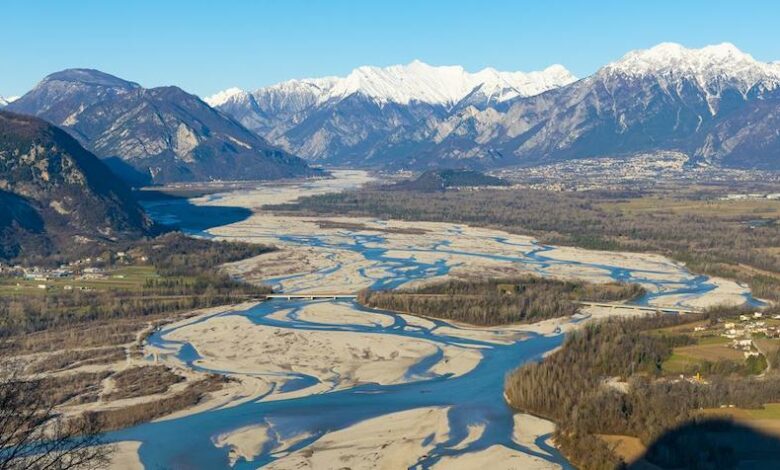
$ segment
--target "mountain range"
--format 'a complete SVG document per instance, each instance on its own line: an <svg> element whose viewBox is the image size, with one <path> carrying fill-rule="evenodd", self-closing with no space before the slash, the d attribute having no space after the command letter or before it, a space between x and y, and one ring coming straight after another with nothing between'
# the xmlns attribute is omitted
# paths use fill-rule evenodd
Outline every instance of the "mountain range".
<svg viewBox="0 0 780 470"><path fill-rule="evenodd" d="M6 261L22 257L27 259L55 254L88 252L105 243L133 239L150 233L156 229L133 197L130 189L95 156L86 150L73 138L64 131L38 118L0 111L0 260Z"/></svg>
<svg viewBox="0 0 780 470"><path fill-rule="evenodd" d="M199 98L173 86L146 89L137 84L96 70L86 69L69 69L48 75L30 91L6 106L6 110L40 117L66 130L88 149L106 161L114 171L136 184L213 180L257 180L318 175L320 171L308 167L306 162L272 145L228 116L210 107Z"/></svg>
<svg viewBox="0 0 780 470"><path fill-rule="evenodd" d="M500 72L490 68L472 74L457 66L434 67L415 60L411 64L386 67L359 67L344 78L331 77L290 81L257 90L251 93L234 88L205 99L208 103L234 117L247 127L287 150L310 160L339 165L382 166L387 162L414 157L431 138L427 133L430 127L452 115L467 110L502 109L514 99L534 95L573 82L576 78L559 64L538 72Z"/></svg>
<svg viewBox="0 0 780 470"><path fill-rule="evenodd" d="M382 68L361 66L347 76L289 81L250 92L232 88L205 99L209 104L231 116L272 143L306 159L324 164L399 169L419 169L443 167L483 169L505 166L525 166L578 158L613 157L660 151L685 152L691 165L716 165L741 168L780 169L780 64L760 62L728 43L693 50L668 42L649 49L633 51L579 81L559 65L535 73L508 73L488 69L472 74L459 67L433 67L417 61L407 65Z"/></svg>
<svg viewBox="0 0 780 470"><path fill-rule="evenodd" d="M728 43L696 49L665 42L647 50L633 51L580 80L558 64L537 72L503 72L488 68L472 74L458 66L431 66L421 62L385 67L359 67L346 76L292 80L249 92L233 88L202 100L174 86L145 89L136 83L91 69L69 69L49 75L27 94L4 106L6 110L38 116L64 129L129 182L140 184L221 179L270 179L324 174L308 164L389 169L467 168L477 170L545 164L574 159L606 157L619 158L658 152L676 152L686 155L687 165L780 170L780 64L760 62Z"/></svg>

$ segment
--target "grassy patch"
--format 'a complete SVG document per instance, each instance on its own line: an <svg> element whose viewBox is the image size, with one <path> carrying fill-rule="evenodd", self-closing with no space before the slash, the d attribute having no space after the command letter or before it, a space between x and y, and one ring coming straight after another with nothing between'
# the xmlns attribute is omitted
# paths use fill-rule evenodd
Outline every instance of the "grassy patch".
<svg viewBox="0 0 780 470"><path fill-rule="evenodd" d="M602 440L609 445L622 460L627 463L632 463L637 461L642 457L646 450L646 446L636 437L624 435L609 435L603 434L597 436Z"/></svg>
<svg viewBox="0 0 780 470"><path fill-rule="evenodd" d="M730 417L737 421L741 421L745 422L755 420L778 420L780 425L780 403L767 403L762 408L754 409L748 409L735 407L733 408L715 408L702 410L702 413L707 415L726 416Z"/></svg>
<svg viewBox="0 0 780 470"><path fill-rule="evenodd" d="M116 373L113 377L115 384L116 390L103 398L110 400L114 400L138 397L166 392L171 385L184 381L184 377L172 372L170 368L160 365L154 365L129 368Z"/></svg>
<svg viewBox="0 0 780 470"><path fill-rule="evenodd" d="M743 352L730 347L730 341L726 338L715 336L694 336L696 344L678 347L674 348L671 356L662 363L662 370L669 374L682 374L691 375L699 372L705 375L716 371L724 373L729 372L737 372L745 368L746 364Z"/></svg>
<svg viewBox="0 0 780 470"><path fill-rule="evenodd" d="M726 345L731 343L731 340L725 337L721 336L708 335L706 336L700 336L698 340L698 345Z"/></svg>
<svg viewBox="0 0 780 470"><path fill-rule="evenodd" d="M688 373L698 367L702 367L704 363L702 359L693 357L675 352L667 360L662 363L662 371L673 374L683 374Z"/></svg>
<svg viewBox="0 0 780 470"><path fill-rule="evenodd" d="M706 361L730 360L737 361L742 361L744 357L742 352L729 347L722 342L718 343L705 344L700 342L699 344L691 346L686 346L675 349L675 354L689 357Z"/></svg>
<svg viewBox="0 0 780 470"><path fill-rule="evenodd" d="M746 410L751 419L775 419L780 420L780 403L772 403L770 404L766 404L763 409L754 409Z"/></svg>

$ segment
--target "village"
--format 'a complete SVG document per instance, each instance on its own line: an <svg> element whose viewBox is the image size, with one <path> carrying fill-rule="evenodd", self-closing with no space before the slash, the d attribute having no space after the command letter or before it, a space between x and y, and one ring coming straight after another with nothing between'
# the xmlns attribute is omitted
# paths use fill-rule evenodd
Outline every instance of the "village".
<svg viewBox="0 0 780 470"><path fill-rule="evenodd" d="M759 311L739 313L734 316L713 321L708 320L682 326L657 330L657 334L689 337L680 345L674 347L671 356L662 363L664 373L686 380L700 382L711 374L763 375L770 370L779 366L778 361L780 357L780 314L770 314Z"/></svg>
<svg viewBox="0 0 780 470"><path fill-rule="evenodd" d="M759 356L761 352L754 342L754 336L759 336L763 338L780 338L780 314L775 314L769 319L764 319L764 314L761 312L755 312L751 314L741 314L738 320L728 321L722 322L722 329L721 336L732 340L731 344L732 348L743 351L744 357ZM695 331L706 331L706 327L698 326Z"/></svg>
<svg viewBox="0 0 780 470"><path fill-rule="evenodd" d="M128 277L128 269L135 268L134 264L148 262L147 256L134 256L126 252L121 251L116 253L108 252L101 256L83 258L57 267L10 265L0 264L0 289L17 291L22 290L36 289L44 291L48 290L59 289L66 291L90 291L107 281L122 281Z"/></svg>

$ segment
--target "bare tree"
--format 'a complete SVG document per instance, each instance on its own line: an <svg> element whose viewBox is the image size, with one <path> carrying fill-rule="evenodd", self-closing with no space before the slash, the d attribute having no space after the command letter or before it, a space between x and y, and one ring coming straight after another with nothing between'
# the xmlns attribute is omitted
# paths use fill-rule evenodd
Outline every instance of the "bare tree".
<svg viewBox="0 0 780 470"><path fill-rule="evenodd" d="M108 465L112 448L101 443L99 426L96 421L87 416L77 419L67 418L56 412L51 392L45 389L43 380L25 377L20 372L20 367L14 364L1 364L0 369L0 470L12 470L21 469L44 470L93 469L104 468Z"/></svg>

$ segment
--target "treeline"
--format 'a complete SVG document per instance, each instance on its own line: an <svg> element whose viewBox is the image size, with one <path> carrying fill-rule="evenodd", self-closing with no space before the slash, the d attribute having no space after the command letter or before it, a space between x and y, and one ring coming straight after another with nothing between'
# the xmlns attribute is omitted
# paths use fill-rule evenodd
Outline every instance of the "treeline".
<svg viewBox="0 0 780 470"><path fill-rule="evenodd" d="M705 382L662 377L661 363L671 355L673 347L687 344L686 336L649 334L651 330L702 319L705 315L692 315L687 317L665 316L626 320L615 319L589 325L569 335L561 349L539 362L525 365L511 373L506 379L505 390L508 401L515 409L552 419L557 422L556 443L572 462L584 469L613 468L620 465L619 458L595 434L618 434L638 437L644 444L650 444L674 427L698 417L701 409L732 405L745 408L760 408L763 404L780 401L780 376L757 378L730 374L708 376ZM675 457L666 455L665 460L675 462Z"/></svg>
<svg viewBox="0 0 780 470"><path fill-rule="evenodd" d="M223 264L256 256L274 251L274 247L243 242L227 241L220 241L189 237L176 231L141 244L137 247L145 254L158 273L163 276L190 276L210 272L215 268Z"/></svg>
<svg viewBox="0 0 780 470"><path fill-rule="evenodd" d="M572 315L579 309L574 300L614 301L635 298L645 292L640 285L619 283L593 284L582 282L564 281L534 276L526 276L518 278L475 280L463 280L457 279L418 288L393 291L364 291L359 294L358 301L369 307L458 321L478 325L494 325L534 321Z"/></svg>
<svg viewBox="0 0 780 470"><path fill-rule="evenodd" d="M780 277L742 269L744 265L775 273L780 272L780 255L774 249L780 245L780 226L774 223L751 226L746 220L755 218L761 214L724 214L702 211L696 214L644 207L640 210L632 210L618 204L642 198L641 194L592 191L574 193L521 189L468 192L420 193L409 191L386 191L366 189L361 191L321 195L301 199L293 203L266 207L274 210L302 212L313 215L346 215L459 223L493 227L516 233L533 234L546 243L572 245L593 249L660 252L686 263L693 270L707 274L731 277L750 284L754 294L763 298L780 299ZM691 199L692 203L703 205L702 201Z"/></svg>
<svg viewBox="0 0 780 470"><path fill-rule="evenodd" d="M82 414L79 419L95 422L103 432L111 430L124 428L152 420L172 413L181 410L195 406L203 400L209 392L220 390L231 379L211 373L204 379L190 383L182 391L158 400L138 403L124 408L89 411Z"/></svg>
<svg viewBox="0 0 780 470"><path fill-rule="evenodd" d="M174 384L184 381L184 377L172 371L169 367L162 365L150 365L148 366L137 366L122 370L113 374L114 388L112 392L103 396L103 399L108 401L146 396L165 392Z"/></svg>
<svg viewBox="0 0 780 470"><path fill-rule="evenodd" d="M147 282L140 291L113 290L107 291L60 291L34 296L0 296L0 337L5 337L87 322L136 317L154 316L241 302L270 292L268 288L240 283L223 275L201 275L191 280L157 280Z"/></svg>

